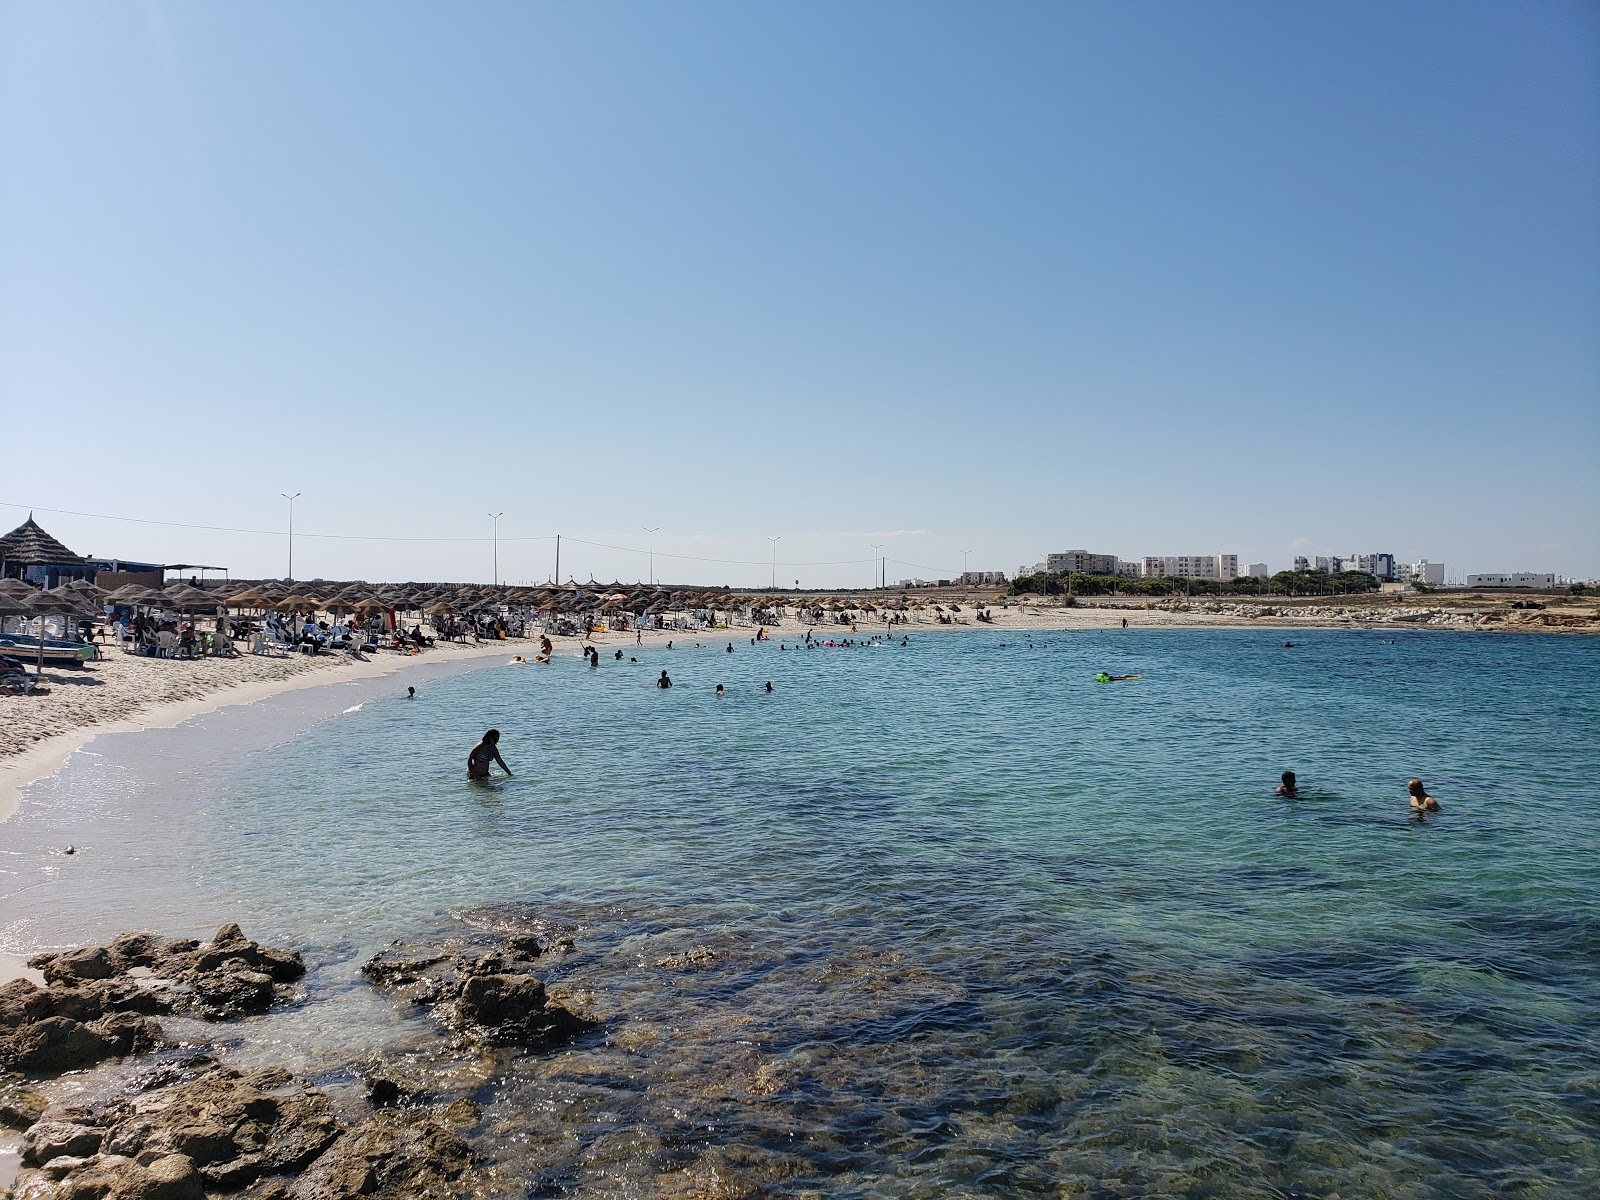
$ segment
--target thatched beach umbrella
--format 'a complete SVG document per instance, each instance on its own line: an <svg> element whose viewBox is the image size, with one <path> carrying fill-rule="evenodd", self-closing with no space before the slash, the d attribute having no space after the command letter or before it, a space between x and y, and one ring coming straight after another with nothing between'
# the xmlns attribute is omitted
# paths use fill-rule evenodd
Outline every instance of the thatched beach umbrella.
<svg viewBox="0 0 1600 1200"><path fill-rule="evenodd" d="M45 639L45 616L61 616L65 622L87 619L91 616L84 611L82 604L73 596L63 590L51 591L40 591L20 604L28 616L37 616L40 621L38 640L38 656L35 676L42 679L42 673Z"/></svg>

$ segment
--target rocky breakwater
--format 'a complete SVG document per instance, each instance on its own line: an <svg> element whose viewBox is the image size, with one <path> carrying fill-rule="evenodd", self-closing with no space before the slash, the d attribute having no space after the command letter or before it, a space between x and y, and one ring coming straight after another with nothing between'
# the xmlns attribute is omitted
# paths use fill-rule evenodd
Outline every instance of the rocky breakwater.
<svg viewBox="0 0 1600 1200"><path fill-rule="evenodd" d="M553 961L573 948L565 938L545 945L529 934L508 937L500 947L486 951L454 940L417 943L398 943L371 959L361 968L366 978L401 1003L425 1008L438 1023L470 1042L514 1045L537 1048L560 1044L598 1027L597 1022L570 1007L572 1000L559 993L552 996L534 972L536 963Z"/></svg>

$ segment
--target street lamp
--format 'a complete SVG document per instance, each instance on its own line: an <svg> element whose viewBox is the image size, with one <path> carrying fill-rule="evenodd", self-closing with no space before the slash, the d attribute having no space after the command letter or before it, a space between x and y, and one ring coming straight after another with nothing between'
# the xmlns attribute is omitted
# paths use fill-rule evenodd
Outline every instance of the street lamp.
<svg viewBox="0 0 1600 1200"><path fill-rule="evenodd" d="M772 590L776 590L775 573L775 558L776 542L781 540L782 535L767 538L772 547L772 565L771 586Z"/></svg>
<svg viewBox="0 0 1600 1200"><path fill-rule="evenodd" d="M653 561L653 534L658 531L661 527L643 527L650 536L649 543L649 559L650 581L652 588L654 584Z"/></svg>
<svg viewBox="0 0 1600 1200"><path fill-rule="evenodd" d="M494 585L498 587L498 519L505 514L500 512L487 514L493 522L493 573Z"/></svg>
<svg viewBox="0 0 1600 1200"><path fill-rule="evenodd" d="M881 551L883 548L883 544L871 544L873 549L879 552L878 556L880 560L879 565L881 569L882 561ZM877 582L876 578L874 582Z"/></svg>
<svg viewBox="0 0 1600 1200"><path fill-rule="evenodd" d="M960 552L963 554L963 575L969 574L968 557L972 551L971 549L967 549Z"/></svg>
<svg viewBox="0 0 1600 1200"><path fill-rule="evenodd" d="M289 503L288 544L288 581L293 582L293 502L303 493L296 493L292 495L280 493Z"/></svg>

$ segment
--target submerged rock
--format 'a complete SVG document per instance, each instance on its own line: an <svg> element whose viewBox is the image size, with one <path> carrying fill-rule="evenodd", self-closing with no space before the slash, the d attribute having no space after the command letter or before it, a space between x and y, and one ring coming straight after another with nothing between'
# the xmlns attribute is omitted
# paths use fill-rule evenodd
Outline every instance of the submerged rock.
<svg viewBox="0 0 1600 1200"><path fill-rule="evenodd" d="M460 1196L459 1182L473 1166L474 1156L465 1141L427 1114L387 1109L340 1135L337 1140L288 1190L296 1200L353 1200L357 1197L403 1200Z"/></svg>
<svg viewBox="0 0 1600 1200"><path fill-rule="evenodd" d="M474 1040L537 1047L560 1044L599 1026L597 1022L550 998L542 981L533 974L533 962L546 952L532 936L518 935L487 952L455 942L412 944L399 943L376 956L361 968L366 978L401 1002L424 1007L442 1024Z"/></svg>

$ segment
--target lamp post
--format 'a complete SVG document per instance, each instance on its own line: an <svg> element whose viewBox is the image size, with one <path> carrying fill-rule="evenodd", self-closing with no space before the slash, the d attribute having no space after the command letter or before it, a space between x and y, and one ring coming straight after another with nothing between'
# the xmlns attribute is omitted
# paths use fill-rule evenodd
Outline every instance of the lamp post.
<svg viewBox="0 0 1600 1200"><path fill-rule="evenodd" d="M503 512L487 514L493 522L493 574L494 586L498 587L498 519L503 516Z"/></svg>
<svg viewBox="0 0 1600 1200"><path fill-rule="evenodd" d="M653 536L655 532L659 531L660 527L643 527L650 536L649 541L649 561L650 583L653 588L654 583L653 560Z"/></svg>
<svg viewBox="0 0 1600 1200"><path fill-rule="evenodd" d="M287 574L289 582L293 582L293 501L303 493L296 493L292 495L280 493L289 503L288 540L288 570Z"/></svg>
<svg viewBox="0 0 1600 1200"><path fill-rule="evenodd" d="M972 551L969 548L961 551L963 555L963 576L969 574L968 557Z"/></svg>
<svg viewBox="0 0 1600 1200"><path fill-rule="evenodd" d="M873 549L878 552L879 563L876 565L882 566L882 560L881 551L883 548L883 544L871 544ZM878 582L876 578L874 582ZM878 586L882 586L880 582Z"/></svg>
<svg viewBox="0 0 1600 1200"><path fill-rule="evenodd" d="M775 556L776 542L780 540L782 535L767 538L771 544L772 550L772 565L771 586L772 590L776 590L775 573Z"/></svg>

